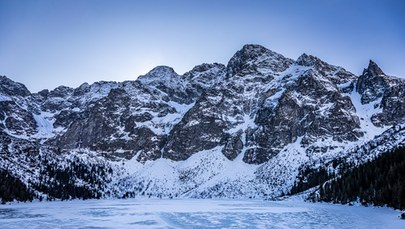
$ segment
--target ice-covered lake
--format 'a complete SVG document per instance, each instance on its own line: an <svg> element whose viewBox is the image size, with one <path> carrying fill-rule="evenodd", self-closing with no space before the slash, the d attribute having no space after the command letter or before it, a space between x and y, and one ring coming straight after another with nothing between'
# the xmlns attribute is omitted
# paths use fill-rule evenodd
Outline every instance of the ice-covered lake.
<svg viewBox="0 0 405 229"><path fill-rule="evenodd" d="M400 212L389 208L382 208L338 205L319 203L307 203L299 201L273 201L251 200L173 199L127 199L123 200L98 200L54 202L16 203L0 206L0 228L143 228L301 228L387 228L391 229L398 228L405 228L405 220L398 219Z"/></svg>

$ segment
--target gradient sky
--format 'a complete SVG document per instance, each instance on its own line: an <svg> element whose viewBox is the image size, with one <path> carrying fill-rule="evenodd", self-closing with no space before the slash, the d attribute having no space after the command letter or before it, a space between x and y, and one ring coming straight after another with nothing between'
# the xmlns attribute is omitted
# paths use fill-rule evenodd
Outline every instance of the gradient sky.
<svg viewBox="0 0 405 229"><path fill-rule="evenodd" d="M360 74L370 59L374 59L387 74L405 76L405 1L399 0L286 0L248 1L226 0L206 1L151 0L147 1L99 0L0 0L0 75L5 75L14 80L23 83L34 93L42 89L52 89L60 85L76 87L85 82L91 83L99 80L116 81L133 80L158 65L167 65L173 67L180 74L199 64L217 62L226 64L233 54L247 43L260 44L295 60L303 52L317 56L333 65L339 65L356 74Z"/></svg>

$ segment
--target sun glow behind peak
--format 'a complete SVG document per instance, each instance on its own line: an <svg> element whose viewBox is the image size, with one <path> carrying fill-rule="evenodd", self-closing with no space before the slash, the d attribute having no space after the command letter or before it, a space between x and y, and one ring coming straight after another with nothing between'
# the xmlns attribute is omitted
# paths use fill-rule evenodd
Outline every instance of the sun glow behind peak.
<svg viewBox="0 0 405 229"><path fill-rule="evenodd" d="M405 55L405 29L403 25L405 4L400 1L351 1L347 0L335 1L310 0L304 5L299 1L271 1L237 2L228 0L192 2L179 0L173 1L54 1L45 0L36 2L0 1L0 31L6 31L0 38L0 75L5 75L28 86L34 92L46 88L54 88L60 85L75 87L86 81L91 82L106 80L118 81L132 79L147 72L158 65L172 66L179 75L190 70L196 65L216 62L226 64L231 56L246 43L257 43L291 58L296 58L304 52L315 55L330 63L341 66L356 74L360 74L370 58L376 60L389 75L405 76L405 68L403 62Z"/></svg>

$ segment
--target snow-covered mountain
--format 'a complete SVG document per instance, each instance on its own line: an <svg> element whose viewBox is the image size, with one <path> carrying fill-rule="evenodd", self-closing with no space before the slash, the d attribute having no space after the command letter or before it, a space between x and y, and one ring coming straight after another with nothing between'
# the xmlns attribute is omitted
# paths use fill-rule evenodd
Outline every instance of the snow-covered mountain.
<svg viewBox="0 0 405 229"><path fill-rule="evenodd" d="M227 65L217 64L203 64L180 76L171 67L159 66L134 81L85 83L75 89L63 86L50 91L44 90L37 93L30 93L25 86L0 75L0 163L0 191L2 199L53 198L79 198L124 197L138 195L175 197L276 197L290 192L294 184L306 182L307 169L323 168L330 170L336 169L336 162L351 161L356 164L405 143L405 80L387 75L372 61L359 77L340 67L331 65L314 56L303 54L295 61L258 45L246 45L232 57ZM7 188L18 183L17 190Z"/></svg>

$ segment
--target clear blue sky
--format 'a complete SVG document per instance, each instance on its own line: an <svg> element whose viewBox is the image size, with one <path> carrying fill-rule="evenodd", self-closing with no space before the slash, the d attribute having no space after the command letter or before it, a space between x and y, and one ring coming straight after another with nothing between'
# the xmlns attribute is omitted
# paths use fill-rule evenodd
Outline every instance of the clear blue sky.
<svg viewBox="0 0 405 229"><path fill-rule="evenodd" d="M93 82L103 80L119 81L135 79L157 65L167 65L173 67L180 74L199 64L217 62L226 64L233 54L246 43L260 44L293 59L304 53L313 54L330 63L342 66L356 74L360 74L370 58L375 60L386 73L405 77L405 1L383 0L277 0L249 1L225 0L185 1L167 0L131 1L113 0L109 1L95 0L0 0L0 74L25 84L31 91L35 92L45 88L52 89L60 85L76 87L85 82Z"/></svg>

